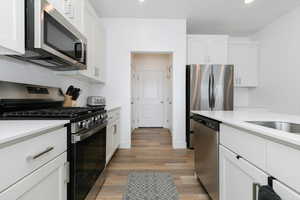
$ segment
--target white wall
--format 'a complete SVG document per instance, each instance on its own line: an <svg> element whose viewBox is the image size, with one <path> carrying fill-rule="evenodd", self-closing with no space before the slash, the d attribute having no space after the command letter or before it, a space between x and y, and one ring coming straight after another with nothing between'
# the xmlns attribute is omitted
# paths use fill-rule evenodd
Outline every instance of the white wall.
<svg viewBox="0 0 300 200"><path fill-rule="evenodd" d="M131 52L168 52L173 53L173 112L172 117L174 122L181 122L173 124L173 135L172 139L174 148L185 148L185 76L186 54L186 20L150 19L116 18L104 18L103 22L107 33L107 82L101 93L106 96L109 104L118 105L122 105L121 116L121 148L130 148L131 144L130 117L131 113L130 105L131 87L130 81L131 59Z"/></svg>
<svg viewBox="0 0 300 200"><path fill-rule="evenodd" d="M259 88L250 90L250 106L262 106L267 108L272 111L294 114L300 114L300 7L299 7L270 24L254 36L254 39L260 43L260 53Z"/></svg>
<svg viewBox="0 0 300 200"><path fill-rule="evenodd" d="M22 83L33 84L41 85L46 86L60 87L65 91L67 87L71 84L82 89L82 92L78 100L78 106L82 106L86 105L86 98L88 95L92 95L91 90L92 86L88 83L60 76L56 76L54 72L50 70L36 65L21 61L15 59L10 57L0 56L0 70L1 68L0 77L0 81L6 81Z"/></svg>

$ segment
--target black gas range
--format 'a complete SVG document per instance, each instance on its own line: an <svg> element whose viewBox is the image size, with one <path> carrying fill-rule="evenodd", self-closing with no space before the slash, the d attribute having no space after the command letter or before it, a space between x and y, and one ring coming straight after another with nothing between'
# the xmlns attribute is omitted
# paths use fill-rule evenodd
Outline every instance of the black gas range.
<svg viewBox="0 0 300 200"><path fill-rule="evenodd" d="M70 164L70 181L68 185L68 200L83 200L91 193L96 193L91 190L98 179L98 184L104 183L104 173L106 161L106 137L107 113L104 106L92 107L73 107L67 108L63 107L64 97L62 90L58 88L6 82L0 82L0 120L66 120L70 123L66 123L68 138L68 161Z"/></svg>

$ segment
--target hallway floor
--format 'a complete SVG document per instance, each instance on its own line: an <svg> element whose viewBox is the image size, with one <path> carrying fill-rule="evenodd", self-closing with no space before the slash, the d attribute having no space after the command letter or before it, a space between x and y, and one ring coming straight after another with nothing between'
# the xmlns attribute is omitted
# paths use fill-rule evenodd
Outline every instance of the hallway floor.
<svg viewBox="0 0 300 200"><path fill-rule="evenodd" d="M180 200L210 200L194 176L193 166L193 151L187 150L176 150L172 149L170 132L166 129L138 129L132 133L132 149L128 150L119 150L110 163L107 170L107 177L102 189L98 195L97 200L122 200L122 196L125 189L129 172L136 171L142 171L149 170L154 171L167 172L172 174L180 196Z"/></svg>

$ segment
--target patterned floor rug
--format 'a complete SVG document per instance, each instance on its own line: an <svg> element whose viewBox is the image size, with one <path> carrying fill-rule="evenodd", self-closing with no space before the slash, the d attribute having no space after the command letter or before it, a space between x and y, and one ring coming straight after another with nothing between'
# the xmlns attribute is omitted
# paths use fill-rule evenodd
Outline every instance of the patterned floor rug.
<svg viewBox="0 0 300 200"><path fill-rule="evenodd" d="M128 177L128 184L122 200L178 200L178 193L172 177L169 173L150 172L131 172Z"/></svg>

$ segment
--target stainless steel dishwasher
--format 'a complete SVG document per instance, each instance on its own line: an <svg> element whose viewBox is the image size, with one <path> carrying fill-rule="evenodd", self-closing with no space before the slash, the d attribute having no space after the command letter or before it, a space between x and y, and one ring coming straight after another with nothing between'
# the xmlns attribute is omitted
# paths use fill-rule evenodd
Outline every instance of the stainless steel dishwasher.
<svg viewBox="0 0 300 200"><path fill-rule="evenodd" d="M194 138L195 160L195 171L198 178L205 189L213 200L219 200L219 122L203 117L199 115L192 115L192 125L194 133Z"/></svg>

